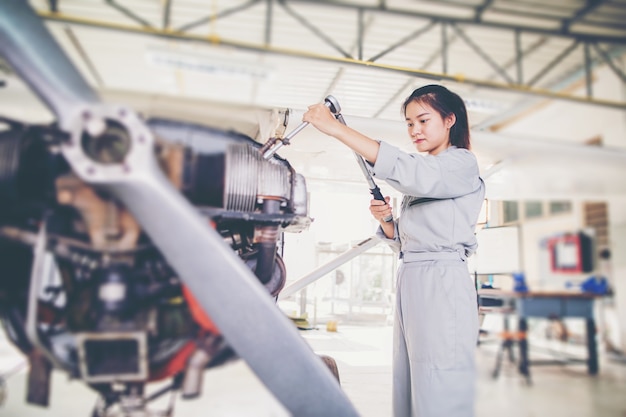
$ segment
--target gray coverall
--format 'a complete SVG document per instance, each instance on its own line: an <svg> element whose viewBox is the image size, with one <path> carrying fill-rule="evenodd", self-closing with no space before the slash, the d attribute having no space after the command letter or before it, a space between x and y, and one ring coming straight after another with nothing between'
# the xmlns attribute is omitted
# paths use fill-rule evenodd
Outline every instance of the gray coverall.
<svg viewBox="0 0 626 417"><path fill-rule="evenodd" d="M474 356L479 332L476 290L465 260L476 250L475 226L485 195L485 185L480 177L476 157L468 150L452 146L437 155L408 154L382 141L376 162L371 168L372 174L405 195L396 224L394 239L386 239L380 228L377 233L402 258L397 277L397 292L394 328L393 371L393 412L395 417L466 417L474 415L475 376Z"/></svg>

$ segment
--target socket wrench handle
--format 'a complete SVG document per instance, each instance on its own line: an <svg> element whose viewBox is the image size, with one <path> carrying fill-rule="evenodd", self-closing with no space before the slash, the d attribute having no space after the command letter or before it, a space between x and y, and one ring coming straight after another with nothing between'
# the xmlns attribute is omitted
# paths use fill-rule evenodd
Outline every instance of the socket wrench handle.
<svg viewBox="0 0 626 417"><path fill-rule="evenodd" d="M358 153L354 152L354 154L358 164L362 171L368 183L370 191L374 199L385 202L387 204L379 188L374 181L369 171L363 158ZM341 108L336 98L331 95L326 97L325 102L330 104L329 109L342 124L347 125L341 113ZM389 215L383 219L385 222L389 222L393 221L393 216Z"/></svg>
<svg viewBox="0 0 626 417"><path fill-rule="evenodd" d="M337 118L341 117L342 120L343 118L341 115L341 106L340 106L338 101L334 96L330 95L328 95L325 99L325 104L335 116ZM344 124L345 124L345 121L339 120Z"/></svg>
<svg viewBox="0 0 626 417"><path fill-rule="evenodd" d="M378 186L373 187L375 188L370 188L370 191L374 199L385 202L385 204L387 204ZM392 222L393 220L393 215L391 214L382 219L386 222Z"/></svg>

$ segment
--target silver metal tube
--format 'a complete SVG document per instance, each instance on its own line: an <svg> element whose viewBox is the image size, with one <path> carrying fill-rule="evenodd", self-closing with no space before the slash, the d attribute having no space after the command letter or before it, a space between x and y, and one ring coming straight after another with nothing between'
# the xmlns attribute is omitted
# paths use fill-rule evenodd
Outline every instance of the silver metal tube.
<svg viewBox="0 0 626 417"><path fill-rule="evenodd" d="M267 160L271 158L283 145L288 144L291 139L302 130L309 125L309 122L303 122L283 138L282 139L278 138L275 144L263 154L263 158ZM325 100L324 106L325 105L330 108L333 104Z"/></svg>
<svg viewBox="0 0 626 417"><path fill-rule="evenodd" d="M186 399L195 398L202 394L202 383L205 369L211 358L211 357L204 349L199 348L191 355L186 369L181 391L182 398Z"/></svg>
<svg viewBox="0 0 626 417"><path fill-rule="evenodd" d="M269 149L263 154L263 158L268 160L283 146L292 138L298 133L304 129L305 127L309 125L309 122L303 122L292 131L283 138L279 138L270 149Z"/></svg>
<svg viewBox="0 0 626 417"><path fill-rule="evenodd" d="M354 154L359 166L361 169L368 184L371 193L375 199L385 202L384 198L380 191L379 187L377 185L374 181L370 173L362 156L355 151ZM342 124L346 125L345 119L337 109L335 116ZM389 222L393 221L393 215L389 215L383 219L385 222ZM338 107L338 103L336 101L333 96L333 100L335 100L335 106Z"/></svg>

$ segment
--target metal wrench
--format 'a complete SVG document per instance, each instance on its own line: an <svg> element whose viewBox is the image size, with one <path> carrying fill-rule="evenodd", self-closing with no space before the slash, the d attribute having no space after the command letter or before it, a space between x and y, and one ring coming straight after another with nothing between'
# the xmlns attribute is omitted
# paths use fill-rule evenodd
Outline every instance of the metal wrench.
<svg viewBox="0 0 626 417"><path fill-rule="evenodd" d="M270 138L268 141L260 150L265 160L269 160L283 145L288 145L291 139L302 130L309 125L309 122L303 122L289 133L282 138ZM325 100L325 105L330 108L333 105L328 98L333 96L328 96Z"/></svg>
<svg viewBox="0 0 626 417"><path fill-rule="evenodd" d="M356 152L354 152L355 157L368 183L372 196L377 200L385 202L387 204L379 188L373 179L369 171L363 158ZM330 95L325 98L325 103L334 115L342 124L347 125L341 113L341 108L337 100L334 96ZM393 217L391 214L383 219L385 222L389 222L393 221Z"/></svg>

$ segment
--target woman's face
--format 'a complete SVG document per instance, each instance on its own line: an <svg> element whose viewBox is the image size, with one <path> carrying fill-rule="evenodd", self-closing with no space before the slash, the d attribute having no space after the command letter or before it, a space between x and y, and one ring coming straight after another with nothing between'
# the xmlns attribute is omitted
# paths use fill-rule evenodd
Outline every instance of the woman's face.
<svg viewBox="0 0 626 417"><path fill-rule="evenodd" d="M415 101L411 101L406 107L405 112L408 133L418 152L426 152L433 155L436 155L450 146L449 136L450 132L450 128L454 125L456 118L454 114L444 118L435 110L427 104Z"/></svg>

